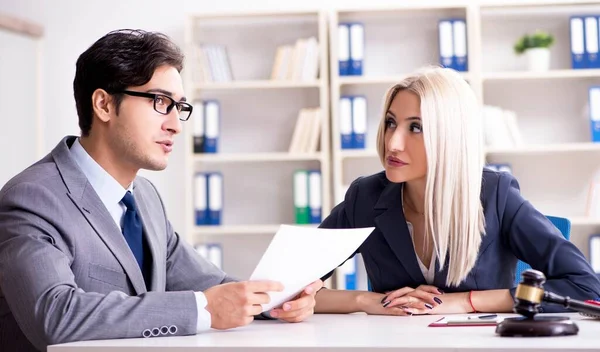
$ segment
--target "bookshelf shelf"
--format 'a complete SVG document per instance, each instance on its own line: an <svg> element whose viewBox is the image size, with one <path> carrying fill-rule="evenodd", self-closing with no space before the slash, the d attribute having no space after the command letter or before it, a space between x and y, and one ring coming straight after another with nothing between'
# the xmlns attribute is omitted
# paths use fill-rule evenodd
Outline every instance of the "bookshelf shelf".
<svg viewBox="0 0 600 352"><path fill-rule="evenodd" d="M193 157L195 162L217 163L238 162L264 162L307 161L321 161L324 156L320 153L308 153L304 154L288 153L283 152L279 153L274 152L272 153L255 153L223 154L197 154Z"/></svg>
<svg viewBox="0 0 600 352"><path fill-rule="evenodd" d="M340 152L340 158L343 159L354 159L373 158L377 158L378 156L376 150L372 149L365 149L363 150L344 150Z"/></svg>
<svg viewBox="0 0 600 352"><path fill-rule="evenodd" d="M249 80L247 81L214 82L200 84L196 86L196 90L202 91L213 90L230 90L253 89L283 89L306 88L318 88L322 86L321 81L309 81L305 82L301 81L291 81L259 80Z"/></svg>
<svg viewBox="0 0 600 352"><path fill-rule="evenodd" d="M183 71L188 100L204 114L204 122L193 121L184 128L186 148L185 198L186 226L184 238L193 245L216 243L222 247L224 271L235 277L249 277L272 237L263 235L275 234L280 225L295 222L294 185L294 174L300 170L321 171L321 212L323 219L331 210L329 105L327 15L321 11L266 12L209 14L188 15L185 32L187 69ZM218 208L222 226L196 226L196 204L203 208L202 189L196 193L195 178L200 174L222 174L222 194L211 198L211 194L204 195L209 211L211 199L214 207ZM205 147L207 142L209 119L212 133L218 125L216 136L217 153L193 153L195 134L205 135ZM222 199L219 209L219 202L213 199ZM209 111L206 103L212 104Z"/></svg>
<svg viewBox="0 0 600 352"><path fill-rule="evenodd" d="M552 70L544 72L513 71L505 72L496 72L484 73L482 77L484 81L503 80L540 80L557 79L580 78L596 78L600 77L600 69L580 69L576 70L570 69L565 69L563 70Z"/></svg>
<svg viewBox="0 0 600 352"><path fill-rule="evenodd" d="M532 145L516 147L514 148L490 148L486 149L486 155L496 157L500 156L504 157L524 155L535 154L563 153L582 152L600 152L600 143L565 143L561 144Z"/></svg>
<svg viewBox="0 0 600 352"><path fill-rule="evenodd" d="M338 82L340 86L353 85L381 85L379 84L391 85L396 83L402 80L406 76L400 75L391 75L389 76L345 76L339 77ZM469 73L460 73L468 81L470 77Z"/></svg>
<svg viewBox="0 0 600 352"><path fill-rule="evenodd" d="M600 219L598 218L584 217L569 217L572 226L600 226Z"/></svg>
<svg viewBox="0 0 600 352"><path fill-rule="evenodd" d="M276 224L270 225L233 225L211 226L196 226L194 233L202 237L210 235L211 236L238 235L273 235L279 230L280 226ZM318 225L304 225L290 224L294 226L300 226L315 227Z"/></svg>

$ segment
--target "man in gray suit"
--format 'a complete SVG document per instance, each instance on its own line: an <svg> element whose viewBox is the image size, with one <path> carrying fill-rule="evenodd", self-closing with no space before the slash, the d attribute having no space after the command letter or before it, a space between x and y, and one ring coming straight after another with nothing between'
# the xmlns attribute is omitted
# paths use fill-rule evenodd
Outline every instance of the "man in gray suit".
<svg viewBox="0 0 600 352"><path fill-rule="evenodd" d="M179 49L164 35L139 31L115 31L101 38L80 56L77 62L74 89L81 137L65 137L50 154L9 181L0 192L0 349L5 352L43 350L50 344L92 339L124 338L195 334L212 328L225 329L246 325L262 312L260 304L268 303L268 292L282 290L281 284L274 282L237 282L201 257L175 233L168 220L159 193L149 181L136 175L139 169L164 170L173 145L173 137L181 131L181 121L190 118L192 106L186 103L180 74L183 58ZM269 312L272 317L291 322L302 321L313 313L314 295L323 285L318 281L309 286L295 299Z"/></svg>

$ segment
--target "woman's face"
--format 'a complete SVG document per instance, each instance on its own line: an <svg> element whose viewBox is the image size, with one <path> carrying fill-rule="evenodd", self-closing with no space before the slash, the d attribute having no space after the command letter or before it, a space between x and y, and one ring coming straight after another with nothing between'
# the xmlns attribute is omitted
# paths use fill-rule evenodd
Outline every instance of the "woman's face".
<svg viewBox="0 0 600 352"><path fill-rule="evenodd" d="M417 95L407 90L401 90L396 95L390 105L389 109L386 113L385 122L385 169L388 180L395 183L405 182L413 180L425 178L427 170L427 161L422 131L422 122L420 108L420 100Z"/></svg>

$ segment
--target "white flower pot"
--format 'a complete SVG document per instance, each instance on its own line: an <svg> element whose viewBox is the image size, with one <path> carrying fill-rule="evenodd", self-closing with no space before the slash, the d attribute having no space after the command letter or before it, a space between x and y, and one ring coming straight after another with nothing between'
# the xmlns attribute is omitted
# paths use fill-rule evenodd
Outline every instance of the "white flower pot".
<svg viewBox="0 0 600 352"><path fill-rule="evenodd" d="M528 63L528 67L529 71L533 71L537 72L544 71L548 71L550 67L550 50L547 48L532 48L525 51L527 57Z"/></svg>

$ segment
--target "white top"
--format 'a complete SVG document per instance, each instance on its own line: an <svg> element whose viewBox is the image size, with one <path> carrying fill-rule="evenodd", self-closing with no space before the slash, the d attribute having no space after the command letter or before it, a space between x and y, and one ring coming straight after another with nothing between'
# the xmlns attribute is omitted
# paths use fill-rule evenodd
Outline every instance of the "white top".
<svg viewBox="0 0 600 352"><path fill-rule="evenodd" d="M108 211L118 227L122 230L122 224L126 207L121 201L127 191L132 191L132 184L126 189L92 158L82 146L77 137L70 149L71 155L74 159L92 187ZM209 330L211 326L211 315L205 308L207 304L207 300L205 296L202 292L195 292L198 314L197 331L201 332Z"/></svg>
<svg viewBox="0 0 600 352"><path fill-rule="evenodd" d="M428 267L423 263L418 255L416 255L416 248L415 251L415 255L417 258L418 263L422 273L428 285L430 285L434 282L435 270L435 262L437 257L436 254L436 250L432 251L432 255L431 260ZM407 225L412 239L413 239L413 246L414 248L414 243L413 226L411 222L407 221Z"/></svg>
<svg viewBox="0 0 600 352"><path fill-rule="evenodd" d="M584 319L576 313L559 314L572 317L580 329L576 336L532 338L508 337L504 338L496 335L494 326L457 327L427 327L444 316L423 315L419 316L380 316L360 314L318 314L301 323L293 324L276 321L255 321L246 326L226 331L213 330L209 332L192 336L181 336L78 342L48 347L48 352L119 352L150 351L173 352L214 351L221 352L272 351L314 352L331 351L341 351L364 352L378 350L394 351L447 352L453 351L480 352L491 350L495 352L538 351L600 351L598 335L600 328L600 320Z"/></svg>

